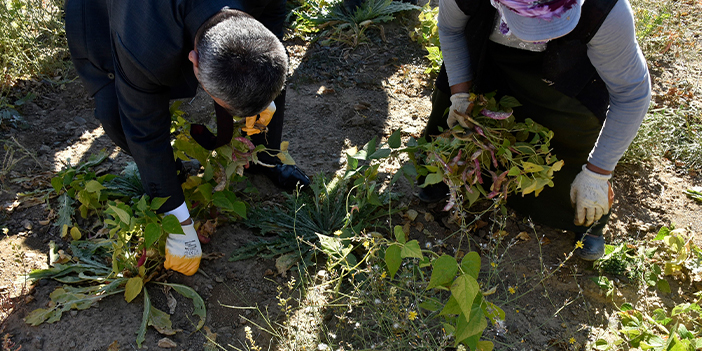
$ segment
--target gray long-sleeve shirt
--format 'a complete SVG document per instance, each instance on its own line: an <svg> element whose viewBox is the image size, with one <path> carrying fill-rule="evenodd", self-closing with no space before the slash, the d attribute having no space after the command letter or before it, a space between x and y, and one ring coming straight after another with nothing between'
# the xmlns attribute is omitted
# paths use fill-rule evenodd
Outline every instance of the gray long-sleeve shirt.
<svg viewBox="0 0 702 351"><path fill-rule="evenodd" d="M635 136L648 109L651 96L650 78L645 60L636 40L633 13L628 0L619 0L614 7L596 34L587 45L588 49L587 54L591 62L606 85L610 96L610 104L606 119L597 141L589 156L588 161L596 166L608 170L613 170ZM454 0L440 0L439 5L438 27L443 56L450 85L471 81L473 79L464 32L465 27L469 17L462 12Z"/></svg>

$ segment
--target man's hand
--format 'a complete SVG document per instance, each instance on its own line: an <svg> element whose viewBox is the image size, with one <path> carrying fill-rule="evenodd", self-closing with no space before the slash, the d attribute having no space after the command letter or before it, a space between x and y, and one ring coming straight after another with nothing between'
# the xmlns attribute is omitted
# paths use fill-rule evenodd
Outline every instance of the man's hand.
<svg viewBox="0 0 702 351"><path fill-rule="evenodd" d="M576 177L571 186L570 192L571 202L575 209L575 213L574 224L581 226L590 226L605 214L609 213L612 204L613 194L609 180L612 174L602 174L596 173L587 168L587 165L583 165L582 170Z"/></svg>
<svg viewBox="0 0 702 351"><path fill-rule="evenodd" d="M201 260L202 252L199 240L195 229L194 224L191 219L189 224L181 226L185 234L169 234L166 244L166 259L164 265L165 268L174 270L189 276L197 272Z"/></svg>
<svg viewBox="0 0 702 351"><path fill-rule="evenodd" d="M449 128L453 128L457 122L464 128L470 128L463 117L459 114L467 114L472 110L473 102L471 99L471 94L467 93L457 93L450 96L451 105L448 116L447 121Z"/></svg>
<svg viewBox="0 0 702 351"><path fill-rule="evenodd" d="M268 108L259 114L254 116L246 117L246 126L242 130L248 134L246 135L251 135L259 133L266 130L267 125L271 122L272 117L276 110L276 105L272 101Z"/></svg>

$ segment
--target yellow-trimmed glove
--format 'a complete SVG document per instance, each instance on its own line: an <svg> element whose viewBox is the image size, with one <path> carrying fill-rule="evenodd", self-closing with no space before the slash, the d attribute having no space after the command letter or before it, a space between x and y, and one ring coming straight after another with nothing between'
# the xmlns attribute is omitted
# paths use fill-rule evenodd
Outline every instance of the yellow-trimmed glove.
<svg viewBox="0 0 702 351"><path fill-rule="evenodd" d="M241 129L248 134L246 135L251 135L259 133L263 131L267 130L267 126L270 122L274 113L275 113L276 109L275 103L271 101L271 104L263 111L259 114L254 116L246 117L245 120L246 120L245 127Z"/></svg>
<svg viewBox="0 0 702 351"><path fill-rule="evenodd" d="M202 254L200 243L193 223L188 225L182 225L182 229L185 234L169 234L166 243L166 259L164 265L165 268L174 270L188 276L195 274L198 270Z"/></svg>

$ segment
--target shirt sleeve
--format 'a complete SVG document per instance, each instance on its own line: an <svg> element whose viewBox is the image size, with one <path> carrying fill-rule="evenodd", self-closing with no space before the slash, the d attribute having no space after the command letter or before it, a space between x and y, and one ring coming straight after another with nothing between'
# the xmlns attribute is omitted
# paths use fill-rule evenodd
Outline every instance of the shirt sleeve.
<svg viewBox="0 0 702 351"><path fill-rule="evenodd" d="M469 18L458 6L455 0L439 0L439 11L437 24L442 52L450 86L473 80L467 45L464 33L467 22Z"/></svg>
<svg viewBox="0 0 702 351"><path fill-rule="evenodd" d="M636 135L648 109L651 97L651 86L649 72L643 55L636 40L633 13L628 1L618 1L594 37L588 44L588 57L606 85L610 98L610 105L605 122L601 130L597 141L589 156L588 161L596 166L612 171Z"/></svg>

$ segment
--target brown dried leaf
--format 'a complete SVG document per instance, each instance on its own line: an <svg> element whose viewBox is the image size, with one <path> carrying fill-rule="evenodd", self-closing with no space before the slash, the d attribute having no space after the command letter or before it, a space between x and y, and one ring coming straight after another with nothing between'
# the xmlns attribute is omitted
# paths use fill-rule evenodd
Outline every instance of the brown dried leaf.
<svg viewBox="0 0 702 351"><path fill-rule="evenodd" d="M119 344L116 340L108 346L107 351L119 351Z"/></svg>
<svg viewBox="0 0 702 351"><path fill-rule="evenodd" d="M177 344L173 341L168 338L164 337L158 341L158 347L163 348L173 348L177 347Z"/></svg>
<svg viewBox="0 0 702 351"><path fill-rule="evenodd" d="M523 241L527 241L531 240L531 238L528 234L527 232L521 232L515 237Z"/></svg>

